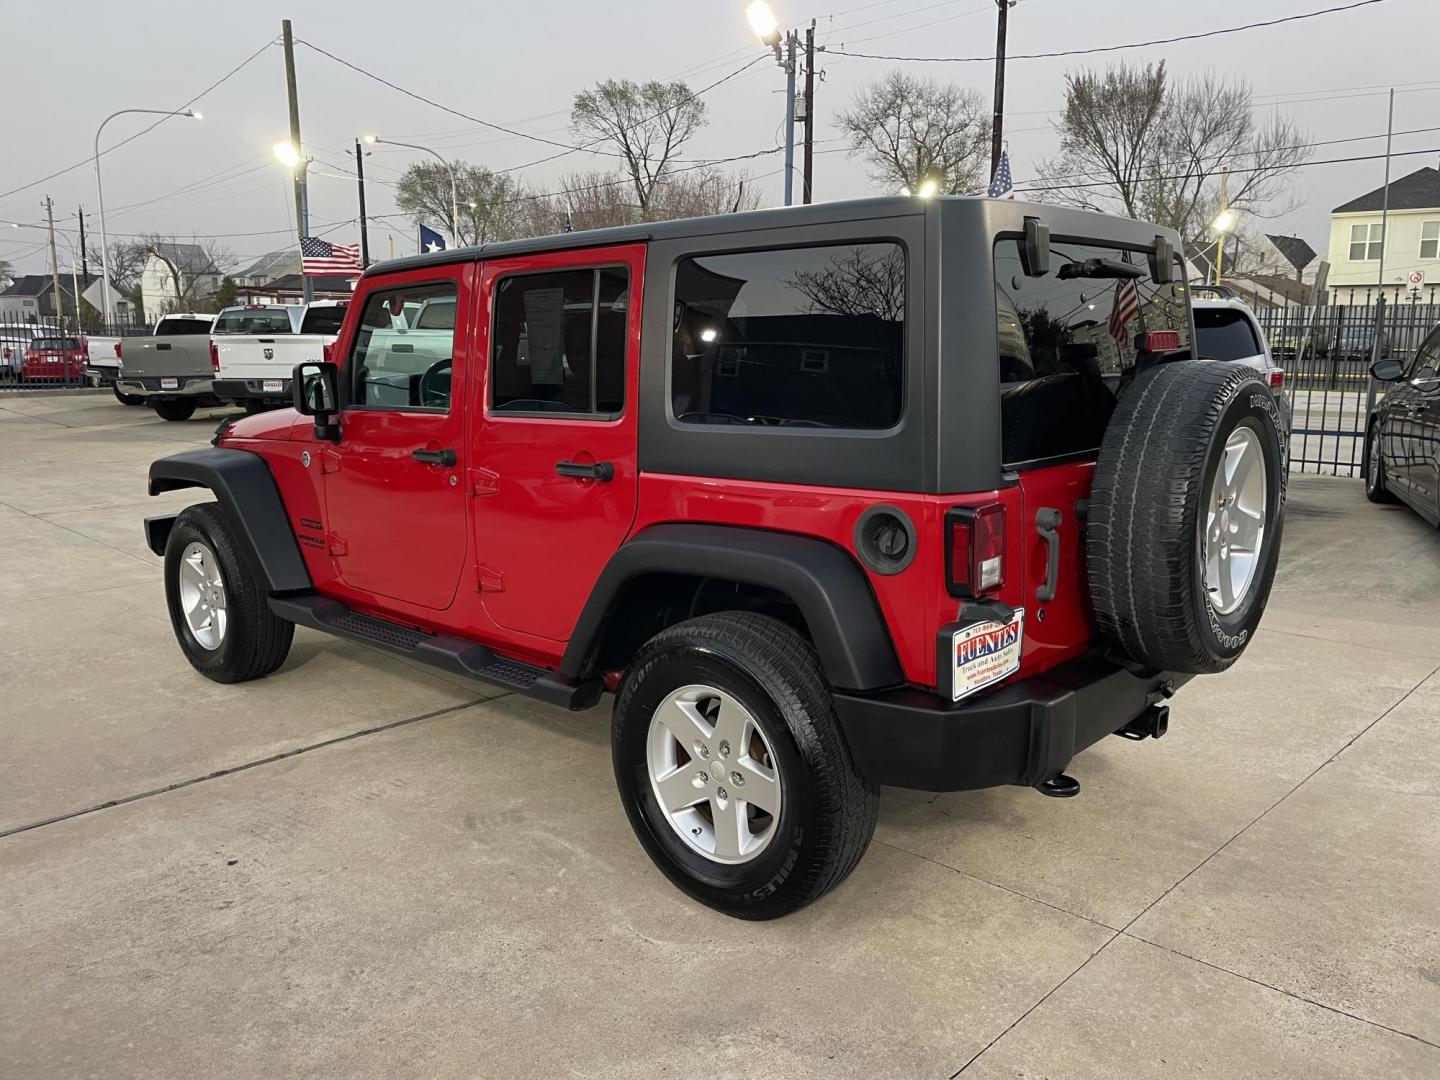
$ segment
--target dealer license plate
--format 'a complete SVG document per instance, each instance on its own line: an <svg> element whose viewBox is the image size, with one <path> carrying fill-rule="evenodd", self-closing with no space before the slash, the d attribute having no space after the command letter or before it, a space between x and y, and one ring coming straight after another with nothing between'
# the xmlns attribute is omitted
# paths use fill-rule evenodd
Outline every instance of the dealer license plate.
<svg viewBox="0 0 1440 1080"><path fill-rule="evenodd" d="M954 632L952 636L953 699L957 701L1013 674L1020 666L1023 637L1024 609L1016 609L1008 622L990 621L972 624Z"/></svg>
<svg viewBox="0 0 1440 1080"><path fill-rule="evenodd" d="M179 382L178 378L161 378L160 385L162 389L178 389L179 385Z"/></svg>
<svg viewBox="0 0 1440 1080"><path fill-rule="evenodd" d="M264 392L281 392L283 389L283 380L277 379L264 379L262 385Z"/></svg>

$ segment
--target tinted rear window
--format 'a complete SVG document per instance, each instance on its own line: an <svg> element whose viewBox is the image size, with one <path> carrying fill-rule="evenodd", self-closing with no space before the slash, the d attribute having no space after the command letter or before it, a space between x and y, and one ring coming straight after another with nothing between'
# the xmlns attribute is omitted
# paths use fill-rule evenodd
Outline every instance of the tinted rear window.
<svg viewBox="0 0 1440 1080"><path fill-rule="evenodd" d="M236 311L222 314L216 322L212 333L216 336L244 334L291 334L291 325L289 313L284 310L257 309Z"/></svg>
<svg viewBox="0 0 1440 1080"><path fill-rule="evenodd" d="M1232 361L1249 358L1262 354L1263 350L1250 319L1242 312L1234 309L1197 307L1194 311L1197 353L1202 358L1225 361Z"/></svg>
<svg viewBox="0 0 1440 1080"><path fill-rule="evenodd" d="M210 333L211 319L196 319L177 318L166 319L157 324L155 331L155 336L172 336L198 334L205 334Z"/></svg>
<svg viewBox="0 0 1440 1080"><path fill-rule="evenodd" d="M725 254L684 259L677 265L671 388L673 415L682 423L853 429L887 429L899 422L902 402L906 267L904 250L895 243L864 243Z"/></svg>
<svg viewBox="0 0 1440 1080"><path fill-rule="evenodd" d="M302 323L301 332L311 334L334 335L338 333L344 318L345 310L344 306L308 308Z"/></svg>

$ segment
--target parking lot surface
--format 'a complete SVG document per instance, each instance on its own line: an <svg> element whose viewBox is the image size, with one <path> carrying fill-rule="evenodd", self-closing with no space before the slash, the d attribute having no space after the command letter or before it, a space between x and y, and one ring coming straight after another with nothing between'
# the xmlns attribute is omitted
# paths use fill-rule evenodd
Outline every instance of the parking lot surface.
<svg viewBox="0 0 1440 1080"><path fill-rule="evenodd" d="M192 672L171 635L157 560L143 545L140 518L191 502L194 492L145 497L145 468L153 458L207 442L219 412L172 424L99 395L0 399L0 724L0 1075L7 1077L954 1077L1438 1077L1440 1068L1440 535L1404 509L1367 504L1358 481L1292 476L1284 552L1268 615L1245 658L1226 675L1196 680L1174 698L1170 734L1160 742L1105 741L1073 762L1081 797L1058 801L1018 788L946 795L886 790L875 843L851 879L816 905L776 923L739 923L692 903L661 878L633 839L611 780L608 701L586 714L564 713L301 630L281 672L257 683L221 687Z"/></svg>

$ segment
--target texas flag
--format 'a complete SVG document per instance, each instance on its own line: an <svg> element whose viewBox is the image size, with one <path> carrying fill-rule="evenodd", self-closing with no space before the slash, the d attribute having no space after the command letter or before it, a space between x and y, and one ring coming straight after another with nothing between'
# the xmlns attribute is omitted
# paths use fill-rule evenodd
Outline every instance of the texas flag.
<svg viewBox="0 0 1440 1080"><path fill-rule="evenodd" d="M424 252L433 252L446 249L447 245L441 234L421 224L419 224L419 251Z"/></svg>

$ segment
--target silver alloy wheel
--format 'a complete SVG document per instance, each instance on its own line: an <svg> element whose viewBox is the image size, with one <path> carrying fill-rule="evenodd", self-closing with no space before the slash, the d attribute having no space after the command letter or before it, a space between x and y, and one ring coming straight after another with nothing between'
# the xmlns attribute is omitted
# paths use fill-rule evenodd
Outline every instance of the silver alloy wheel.
<svg viewBox="0 0 1440 1080"><path fill-rule="evenodd" d="M1209 493L1201 539L1202 583L1216 612L1223 615L1235 611L1244 601L1257 574L1265 533L1268 490L1268 475L1259 434L1251 427L1243 425L1236 428L1228 438Z"/></svg>
<svg viewBox="0 0 1440 1080"><path fill-rule="evenodd" d="M654 795L673 830L689 847L711 861L727 864L744 864L759 855L773 838L782 808L782 784L771 745L749 711L732 696L716 688L699 684L683 686L669 694L652 715L647 742L647 770Z"/></svg>
<svg viewBox="0 0 1440 1080"><path fill-rule="evenodd" d="M1370 452L1367 467L1369 488L1373 492L1379 491L1379 479L1381 467L1381 444L1378 428L1372 430L1370 441Z"/></svg>
<svg viewBox="0 0 1440 1080"><path fill-rule="evenodd" d="M188 626L197 643L209 652L218 649L222 643L227 629L228 617L226 588L216 555L207 545L197 541L187 545L180 559L177 576L180 605Z"/></svg>

